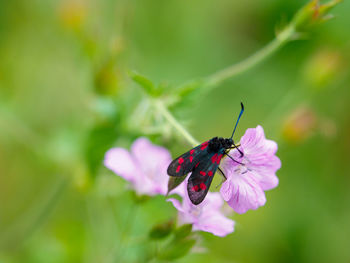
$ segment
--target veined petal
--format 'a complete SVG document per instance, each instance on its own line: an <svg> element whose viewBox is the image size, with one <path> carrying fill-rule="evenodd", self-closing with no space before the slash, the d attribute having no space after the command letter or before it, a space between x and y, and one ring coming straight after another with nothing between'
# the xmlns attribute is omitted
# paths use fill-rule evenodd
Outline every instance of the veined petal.
<svg viewBox="0 0 350 263"><path fill-rule="evenodd" d="M265 139L265 137L263 129L259 124L256 128L251 128L247 129L245 133L242 137L240 141L240 143L245 152L245 154L250 154L255 149L260 147L261 146L261 142Z"/></svg>
<svg viewBox="0 0 350 263"><path fill-rule="evenodd" d="M221 195L225 201L229 201L231 199L233 190L233 186L230 179L228 178L222 185L220 191Z"/></svg>
<svg viewBox="0 0 350 263"><path fill-rule="evenodd" d="M244 173L246 174L241 174L236 176L232 178L231 182L234 188L234 190L230 200L229 199L228 203L236 212L240 214L244 213L250 209L254 210L261 206L265 204L266 200L264 192L261 188L257 181L254 179L254 175L248 172Z"/></svg>
<svg viewBox="0 0 350 263"><path fill-rule="evenodd" d="M276 175L276 171L281 168L281 163L280 159L276 156L271 156L266 164L262 165L250 165L251 170L255 175L256 180L258 181L263 190L269 190L275 188L278 184L279 181L277 176Z"/></svg>
<svg viewBox="0 0 350 263"><path fill-rule="evenodd" d="M277 143L271 140L267 140L265 137L264 131L262 127L259 125L255 128L249 128L242 137L240 142L241 146L241 148L240 149L244 151L244 153L252 158L254 157L265 156L271 156L275 154L278 148Z"/></svg>
<svg viewBox="0 0 350 263"><path fill-rule="evenodd" d="M223 159L222 166L228 179L223 185L220 191L222 196L235 211L239 213L243 213L250 209L256 209L260 206L264 205L266 201L264 190L270 190L278 185L278 177L276 176L276 172L281 166L281 161L275 154L277 150L277 143L271 140L266 140L263 128L259 125L255 128L247 129L240 142L240 150L245 154L242 158L236 149L230 152L231 157L243 163L244 164L238 164L230 159Z"/></svg>

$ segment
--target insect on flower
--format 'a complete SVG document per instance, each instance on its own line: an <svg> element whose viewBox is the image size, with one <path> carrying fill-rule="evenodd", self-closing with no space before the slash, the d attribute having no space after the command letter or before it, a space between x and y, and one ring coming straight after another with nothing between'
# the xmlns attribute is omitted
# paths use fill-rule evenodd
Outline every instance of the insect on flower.
<svg viewBox="0 0 350 263"><path fill-rule="evenodd" d="M240 164L240 162L233 159L228 153L232 149L237 149L241 156L243 156L243 154L235 144L233 138L237 125L244 110L243 104L241 102L241 110L237 120L232 134L230 138L215 137L199 145L175 159L170 164L167 170L168 175L176 177L180 177L184 176L190 172L192 172L188 180L187 189L189 197L192 203L196 205L200 204L204 199L207 194L216 170L219 169L222 175L226 178L223 172L219 167L220 162L224 154L234 161Z"/></svg>

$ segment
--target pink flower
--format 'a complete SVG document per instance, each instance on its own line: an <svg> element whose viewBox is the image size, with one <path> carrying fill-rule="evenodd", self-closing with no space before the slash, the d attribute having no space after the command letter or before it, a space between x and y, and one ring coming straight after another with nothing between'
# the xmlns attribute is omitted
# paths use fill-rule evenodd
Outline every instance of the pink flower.
<svg viewBox="0 0 350 263"><path fill-rule="evenodd" d="M192 229L195 231L199 230L212 233L213 234L222 237L234 231L234 221L225 217L223 213L220 210L224 203L219 193L213 193L209 192L203 202L198 205L193 205L190 200L187 193L187 182L183 182L182 184L175 189L172 193L178 193L182 198L182 204L176 199L170 198L166 201L170 201L179 212L179 224L192 224Z"/></svg>
<svg viewBox="0 0 350 263"><path fill-rule="evenodd" d="M167 185L168 181L167 168L172 159L170 154L167 149L153 144L147 138L139 138L131 145L131 152L130 152L123 148L112 148L105 154L104 165L115 173L131 183L133 189L139 194L143 194L152 196L158 194L166 195L167 191Z"/></svg>
<svg viewBox="0 0 350 263"><path fill-rule="evenodd" d="M220 190L223 199L238 213L244 213L250 209L254 210L265 204L266 200L264 191L272 189L278 185L278 179L275 173L281 166L280 160L275 154L277 150L277 145L274 141L268 140L265 137L263 128L260 125L255 128L251 128L247 130L241 139L239 149L244 153L244 157L240 157L240 153L236 150L230 151L230 156L244 165L235 162L229 158L225 158L222 163L222 167L224 170L227 179L223 184Z"/></svg>

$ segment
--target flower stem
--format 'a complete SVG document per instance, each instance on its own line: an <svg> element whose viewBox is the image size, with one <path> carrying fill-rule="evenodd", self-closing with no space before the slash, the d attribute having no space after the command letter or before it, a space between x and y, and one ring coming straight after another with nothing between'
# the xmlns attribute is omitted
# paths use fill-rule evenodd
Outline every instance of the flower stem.
<svg viewBox="0 0 350 263"><path fill-rule="evenodd" d="M289 25L272 41L263 48L244 60L236 64L234 64L211 75L205 78L204 82L207 87L212 87L216 86L225 80L240 74L252 68L275 52L289 41L294 37L296 32L294 26Z"/></svg>
<svg viewBox="0 0 350 263"><path fill-rule="evenodd" d="M167 108L161 100L154 100L154 106L169 123L171 125L179 132L183 135L186 140L193 146L197 146L199 143L196 139L194 139L192 135L179 123Z"/></svg>

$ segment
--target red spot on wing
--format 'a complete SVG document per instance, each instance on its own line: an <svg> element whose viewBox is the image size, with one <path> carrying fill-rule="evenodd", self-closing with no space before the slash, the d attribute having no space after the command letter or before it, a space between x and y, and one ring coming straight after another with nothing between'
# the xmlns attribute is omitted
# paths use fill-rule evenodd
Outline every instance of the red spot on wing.
<svg viewBox="0 0 350 263"><path fill-rule="evenodd" d="M181 164L185 161L184 160L181 156L178 160L178 163Z"/></svg>
<svg viewBox="0 0 350 263"><path fill-rule="evenodd" d="M193 156L189 156L190 162L194 161L193 160Z"/></svg>
<svg viewBox="0 0 350 263"><path fill-rule="evenodd" d="M181 168L181 165L178 165L176 171L177 174L180 170Z"/></svg>
<svg viewBox="0 0 350 263"><path fill-rule="evenodd" d="M200 183L200 186L199 186L201 190L205 190L207 188L205 184L204 183Z"/></svg>
<svg viewBox="0 0 350 263"><path fill-rule="evenodd" d="M199 165L199 161L195 166L196 169Z"/></svg>
<svg viewBox="0 0 350 263"><path fill-rule="evenodd" d="M212 170L211 172L210 170L208 173L208 176L212 176L213 174Z"/></svg>
<svg viewBox="0 0 350 263"><path fill-rule="evenodd" d="M199 186L198 185L194 185L192 188L192 192L193 191L197 192L199 190Z"/></svg>
<svg viewBox="0 0 350 263"><path fill-rule="evenodd" d="M202 171L198 172L203 176L207 175L206 174L206 172Z"/></svg>
<svg viewBox="0 0 350 263"><path fill-rule="evenodd" d="M216 152L212 157L211 159L212 163L215 163L218 157L218 155Z"/></svg>
<svg viewBox="0 0 350 263"><path fill-rule="evenodd" d="M195 151L193 148L190 152L191 156Z"/></svg>
<svg viewBox="0 0 350 263"><path fill-rule="evenodd" d="M209 141L205 142L201 145L200 149L203 150L208 146L208 142Z"/></svg>
<svg viewBox="0 0 350 263"><path fill-rule="evenodd" d="M221 154L219 155L218 156L216 160L217 164L220 164L221 159L223 155Z"/></svg>

